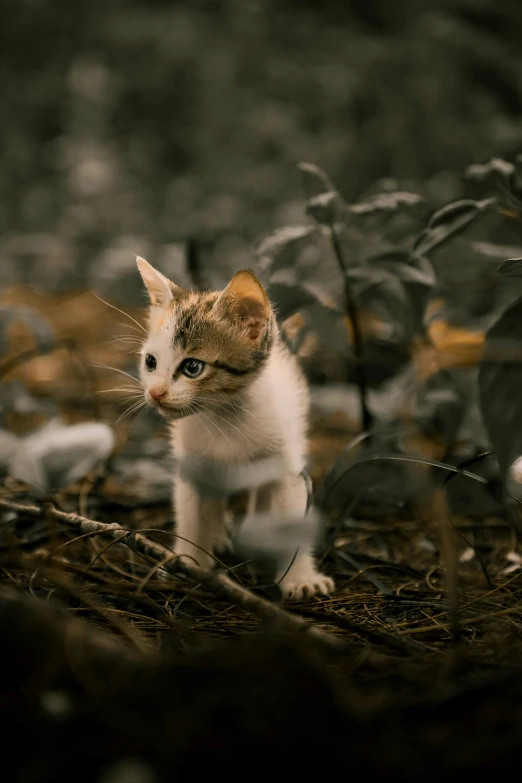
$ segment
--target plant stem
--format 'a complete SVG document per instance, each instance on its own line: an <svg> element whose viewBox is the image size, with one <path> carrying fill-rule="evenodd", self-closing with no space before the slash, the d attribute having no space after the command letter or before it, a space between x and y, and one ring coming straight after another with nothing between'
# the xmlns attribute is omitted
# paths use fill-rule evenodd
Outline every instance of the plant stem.
<svg viewBox="0 0 522 783"><path fill-rule="evenodd" d="M439 488L434 491L433 500L433 517L438 527L444 568L444 578L448 608L448 626L451 633L454 647L458 647L461 637L461 630L459 618L459 592L458 559L455 539L449 516L449 511L444 490Z"/></svg>
<svg viewBox="0 0 522 783"><path fill-rule="evenodd" d="M194 237L188 236L185 241L185 250L187 270L191 281L198 290L202 290L205 288L204 283L204 279L201 264L199 245Z"/></svg>
<svg viewBox="0 0 522 783"><path fill-rule="evenodd" d="M364 363L363 344L362 335L356 306L347 276L347 270L341 246L337 235L334 226L330 226L330 235L333 249L343 276L344 286L345 309L352 328L353 338L353 352L355 360L355 369L361 409L363 431L369 431L373 424L373 419L367 404L367 383Z"/></svg>

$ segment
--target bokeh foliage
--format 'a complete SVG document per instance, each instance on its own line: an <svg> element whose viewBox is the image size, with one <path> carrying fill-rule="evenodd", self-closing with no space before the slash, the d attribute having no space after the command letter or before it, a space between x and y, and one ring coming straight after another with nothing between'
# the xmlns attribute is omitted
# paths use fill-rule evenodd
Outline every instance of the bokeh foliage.
<svg viewBox="0 0 522 783"><path fill-rule="evenodd" d="M397 177L405 189L421 192L435 207L463 195L459 174L468 163L496 155L511 159L518 150L521 129L522 73L519 43L522 27L522 10L516 0L454 0L388 3L383 0L311 3L292 0L200 0L191 3L117 0L6 0L0 7L0 144L3 151L0 161L0 283L19 279L64 291L95 277L108 292L117 278L119 292L136 301L139 291L125 271L133 252L148 254L173 273L183 275L179 239L193 233L205 246L211 285L220 285L229 270L245 264L253 238L276 226L302 219L302 204L295 164L300 159L313 161L332 176L343 195L351 202L380 177Z"/></svg>

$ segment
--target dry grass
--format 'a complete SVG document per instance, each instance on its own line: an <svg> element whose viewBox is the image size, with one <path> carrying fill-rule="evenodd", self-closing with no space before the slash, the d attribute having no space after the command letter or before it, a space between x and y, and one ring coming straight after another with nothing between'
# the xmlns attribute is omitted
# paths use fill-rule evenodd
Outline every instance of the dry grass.
<svg viewBox="0 0 522 783"><path fill-rule="evenodd" d="M185 578L159 579L156 566L100 534L82 536L52 520L22 520L4 523L1 556L5 583L44 597L60 595L74 597L75 610L98 624L135 631L157 643L162 634L233 636L259 628L259 621L238 607ZM387 651L439 653L452 643L444 564L441 560L441 524L433 519L429 498L420 509L411 508L402 519L358 519L339 533L330 550L324 554L326 569L336 577L338 588L330 598L285 607L289 612L299 613L324 630L357 644L372 643ZM30 337L24 330L13 330L7 380L19 378L33 393L57 399L64 417L72 421L95 415L113 425L118 417L117 397L97 393L118 385L115 371L99 367L128 368L137 328L136 323L87 292L61 297L42 296L21 287L4 291L3 302L30 305L50 321L59 340L66 341L70 348L32 357ZM510 563L505 557L516 550L516 536L506 520L451 519L456 556L461 558L453 601L457 600L461 643L478 651L494 634L517 635L521 626L518 599L521 570L507 576L503 572ZM134 530L165 531L170 527L170 508L145 501L137 488L127 485L109 471L104 475L91 476L52 499L59 509ZM343 446L350 440L352 424L336 414L331 421L316 423L311 433L312 477L320 481ZM277 588L248 564L227 563L238 582L270 599L277 598ZM7 478L0 491L2 500L23 502L31 494ZM124 444L133 422L115 426L118 449ZM10 423L14 430L23 431L36 423L16 416ZM142 312L128 313L139 323ZM164 532L162 540L169 545L171 539ZM123 340L114 340L113 335L123 335Z"/></svg>
<svg viewBox="0 0 522 783"><path fill-rule="evenodd" d="M346 641L361 645L370 643L386 653L440 655L457 640L450 619L451 601L458 601L459 641L476 654L489 649L493 638L518 638L522 629L522 607L520 600L522 569L505 576L506 554L515 550L512 530L507 523L497 519L475 525L468 520L452 520L458 551L465 560L472 553L471 540L480 556L458 564L458 582L451 600L447 597L447 571L437 549L440 532L432 519L412 518L382 521L358 520L336 540L336 546L325 555L325 569L336 577L337 589L333 595L300 604L286 604L283 609L309 619L315 626ZM134 633L160 649L162 635L174 635L181 644L186 634L231 637L258 630L261 623L255 614L189 577L157 576L157 560L129 553L127 546L119 542L128 530L139 529L153 540L170 541L165 531L169 521L169 508L129 510L129 497L105 499L102 478L93 486L90 480L54 499L57 507L77 512L78 507L97 509L96 518L107 523L119 522L125 530L112 540L103 532L83 534L52 518L36 520L23 515L3 525L0 558L4 583L46 600L56 600L95 623L132 638ZM278 600L277 587L249 564L229 562L230 573L241 585L270 600ZM2 489L1 500L16 502L25 491L7 481Z"/></svg>
<svg viewBox="0 0 522 783"><path fill-rule="evenodd" d="M498 740L498 726L518 717L519 670L522 648L522 569L516 563L517 537L509 520L450 518L440 494L435 505L428 495L397 518L356 518L337 532L323 558L325 570L336 577L336 593L301 604L281 605L277 586L250 563L224 562L224 574L260 599L250 603L194 572L158 577L159 557L132 546L131 530L169 547L169 505L153 503L109 471L88 477L50 499L55 510L123 528L111 537L102 528L83 533L17 482L6 477L0 489L4 513L0 534L0 631L9 644L3 649L4 669L27 684L17 687L30 695L19 710L22 734L41 709L30 705L45 693L79 688L90 706L90 726L97 744L106 730L117 745L101 751L93 768L126 754L148 758L160 779L170 779L162 766L172 747L172 734L157 723L168 720L182 758L189 764L190 748L203 745L217 764L239 758L215 745L216 732L225 731L208 702L208 693L238 716L240 744L276 753L282 726L297 721L293 742L311 743L313 736L330 749L322 763L333 770L391 770L390 777L421 774L427 779L459 767L472 771L482 763L507 763L518 746L514 727ZM18 290L3 295L9 301L28 301L47 314L71 350L15 361L5 380L20 378L35 394L53 397L69 421L98 417L113 425L119 412L116 403L92 392L115 385L110 371L90 368L93 360L115 367L126 367L128 347L109 342L113 333L121 333L120 316L88 294L77 294L73 307ZM350 423L335 415L330 422L316 422L312 431L312 476L319 482L351 435ZM61 780L68 763L85 758L86 748L72 743L67 752L54 753L48 778L24 772L24 780ZM263 705L265 696L281 719L258 728L265 706L254 717L248 704ZM47 759L57 738L79 728L74 721L65 724L33 758ZM32 348L26 335L13 333L12 356L22 356ZM43 510L41 514L10 513L6 507L30 503ZM8 423L21 433L38 422L18 416ZM125 443L130 424L116 425L118 449ZM323 727L304 717L307 710L326 715ZM348 738L352 762L338 755ZM463 717L448 724L445 708ZM261 689L250 694L252 671ZM181 687L179 678L191 683L191 697ZM133 726L121 729L122 713ZM129 738L140 735L136 752ZM315 638L299 630L314 627ZM150 728L151 709L158 735ZM204 685L194 671L205 671ZM459 703L463 689L470 697Z"/></svg>

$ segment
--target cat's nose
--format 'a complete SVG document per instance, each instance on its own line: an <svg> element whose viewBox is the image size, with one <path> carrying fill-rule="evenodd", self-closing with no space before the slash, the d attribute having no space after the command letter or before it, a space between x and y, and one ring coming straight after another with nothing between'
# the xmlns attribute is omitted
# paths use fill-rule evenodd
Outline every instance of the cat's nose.
<svg viewBox="0 0 522 783"><path fill-rule="evenodd" d="M162 399L167 393L167 388L164 386L156 386L149 389L149 394L152 399L156 402L160 403Z"/></svg>

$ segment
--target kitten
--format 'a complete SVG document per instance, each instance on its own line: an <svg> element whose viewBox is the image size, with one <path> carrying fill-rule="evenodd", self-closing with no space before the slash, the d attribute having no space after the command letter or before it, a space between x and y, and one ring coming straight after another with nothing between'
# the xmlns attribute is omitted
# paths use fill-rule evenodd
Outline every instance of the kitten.
<svg viewBox="0 0 522 783"><path fill-rule="evenodd" d="M148 336L142 347L140 370L146 400L171 423L174 450L177 457L205 457L225 466L238 465L272 456L282 464L278 480L250 492L248 513L305 514L307 491L301 472L305 468L307 416L309 404L307 385L297 361L282 342L273 310L262 286L251 271L239 271L222 292L191 292L178 287L142 258L137 258L137 265L150 297ZM192 558L203 568L209 568L215 563L211 553L222 551L228 544L225 501L199 494L195 486L178 475L174 480L174 502L176 522L176 554ZM284 597L300 601L317 593L328 594L334 587L333 581L317 571L309 544L300 548L289 570L287 564L277 578Z"/></svg>

